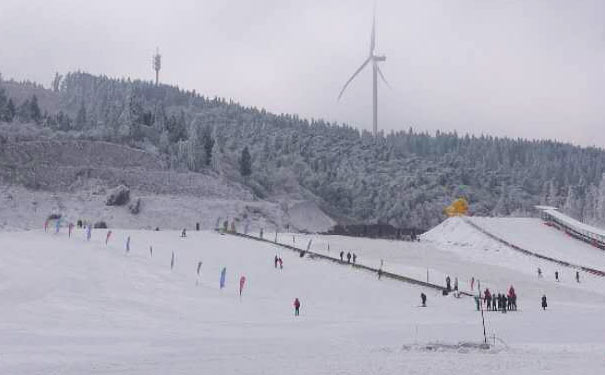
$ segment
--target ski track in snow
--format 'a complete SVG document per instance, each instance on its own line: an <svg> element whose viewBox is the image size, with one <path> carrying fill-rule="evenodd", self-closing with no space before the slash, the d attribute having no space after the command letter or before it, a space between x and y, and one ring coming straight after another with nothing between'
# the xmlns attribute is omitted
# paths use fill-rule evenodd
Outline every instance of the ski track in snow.
<svg viewBox="0 0 605 375"><path fill-rule="evenodd" d="M481 343L482 337L481 319L471 298L443 297L437 292L391 280L377 280L376 275L319 260L313 260L277 246L210 232L189 232L188 238L180 238L177 231L114 230L108 246L104 244L106 230L93 230L92 241L86 242L84 230L76 230L70 240L65 233L45 233L41 230L0 232L0 374L198 374L203 373L250 374L505 374L601 374L605 368L605 280L582 273L580 285L571 279L571 271L562 270L562 282L556 283L550 273L556 267L513 252L481 234L460 220L453 218L426 234L419 243L312 235L278 234L278 241L304 247L312 237L312 250L337 257L340 250L356 252L359 262L376 267L384 259L384 269L424 279L428 268L430 281L439 282L447 275L458 277L461 289L470 290L469 278L477 277L493 291L504 292L512 282L519 296L520 312L485 314L488 335L497 335L496 346L488 350L455 346L460 342ZM517 218L508 224L482 223L505 236L508 230L532 232L534 236L551 236ZM579 242L565 242L568 252L578 263L597 257ZM218 289L220 268L227 267L227 286L222 290ZM302 299L301 317L294 318L292 304L295 297ZM284 270L275 270L272 264L275 253L284 258ZM538 302L543 292L549 297L549 309L541 312ZM240 275L248 278L241 301L238 292ZM421 290L428 295L428 308L418 308ZM539 280L534 272L541 265L546 276ZM203 261L198 286L196 273L197 261ZM131 236L131 252L125 253L126 237ZM176 254L175 269L169 270L172 251ZM518 236L521 245L530 245L523 236ZM543 251L557 251L550 242ZM153 258L149 254L149 245L153 245Z"/></svg>

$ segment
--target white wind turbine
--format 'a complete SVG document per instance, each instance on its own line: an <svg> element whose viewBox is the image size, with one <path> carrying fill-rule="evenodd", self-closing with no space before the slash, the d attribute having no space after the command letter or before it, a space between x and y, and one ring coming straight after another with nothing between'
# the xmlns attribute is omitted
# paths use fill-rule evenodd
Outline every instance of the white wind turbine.
<svg viewBox="0 0 605 375"><path fill-rule="evenodd" d="M373 70L373 133L375 137L378 131L377 126L378 115L377 112L378 101L377 94L377 76L379 75L386 85L389 86L389 85L379 67L377 63L386 61L386 56L382 55L376 55L374 51L375 47L375 14L373 20L371 36L369 56L345 84L342 89L338 97L339 101L348 86L357 75L371 62Z"/></svg>

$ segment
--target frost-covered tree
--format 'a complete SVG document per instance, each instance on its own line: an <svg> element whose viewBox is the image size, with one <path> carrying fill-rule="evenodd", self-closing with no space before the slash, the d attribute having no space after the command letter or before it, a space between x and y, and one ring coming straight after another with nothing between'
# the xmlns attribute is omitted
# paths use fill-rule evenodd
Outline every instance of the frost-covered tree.
<svg viewBox="0 0 605 375"><path fill-rule="evenodd" d="M252 173L252 159L248 148L246 145L242 151L239 160L239 170L241 175L245 177L250 176Z"/></svg>

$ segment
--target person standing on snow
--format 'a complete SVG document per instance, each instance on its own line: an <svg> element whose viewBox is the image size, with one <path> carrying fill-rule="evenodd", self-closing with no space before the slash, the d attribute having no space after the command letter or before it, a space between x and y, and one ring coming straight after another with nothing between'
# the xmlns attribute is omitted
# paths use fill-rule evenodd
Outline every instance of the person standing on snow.
<svg viewBox="0 0 605 375"><path fill-rule="evenodd" d="M351 253L349 252L347 252L347 263L350 263L351 261Z"/></svg>
<svg viewBox="0 0 605 375"><path fill-rule="evenodd" d="M354 254L353 252L352 257L353 262L355 265L357 257L355 253Z"/></svg>
<svg viewBox="0 0 605 375"><path fill-rule="evenodd" d="M298 298L295 298L295 300L293 304L295 311L294 310L295 316L299 316L300 312L300 310L301 304Z"/></svg>
<svg viewBox="0 0 605 375"><path fill-rule="evenodd" d="M279 260L278 261L280 270L283 269L283 261L281 257L277 259Z"/></svg>
<svg viewBox="0 0 605 375"><path fill-rule="evenodd" d="M279 259L277 255L275 255L274 260L274 268L278 269L277 268L277 267Z"/></svg>
<svg viewBox="0 0 605 375"><path fill-rule="evenodd" d="M484 294L484 300L486 304L487 310L490 310L491 308L491 301L492 297L490 292L488 288L486 288Z"/></svg>
<svg viewBox="0 0 605 375"><path fill-rule="evenodd" d="M558 271L555 271L555 278L558 283L559 281L559 275Z"/></svg>
<svg viewBox="0 0 605 375"><path fill-rule="evenodd" d="M541 278L542 276L542 271L540 267L537 268L538 277Z"/></svg>
<svg viewBox="0 0 605 375"><path fill-rule="evenodd" d="M446 288L448 292L451 291L451 280L449 276L446 276Z"/></svg>
<svg viewBox="0 0 605 375"><path fill-rule="evenodd" d="M344 260L343 261L344 253L342 250L339 255L340 255L340 261L343 262Z"/></svg>
<svg viewBox="0 0 605 375"><path fill-rule="evenodd" d="M577 283L580 283L580 276L579 271L576 271L576 279Z"/></svg>
<svg viewBox="0 0 605 375"><path fill-rule="evenodd" d="M422 291L421 296L422 307L426 307L426 301L427 297Z"/></svg>
<svg viewBox="0 0 605 375"><path fill-rule="evenodd" d="M544 294L541 299L541 305L543 309L544 310L545 310L547 306L547 298Z"/></svg>

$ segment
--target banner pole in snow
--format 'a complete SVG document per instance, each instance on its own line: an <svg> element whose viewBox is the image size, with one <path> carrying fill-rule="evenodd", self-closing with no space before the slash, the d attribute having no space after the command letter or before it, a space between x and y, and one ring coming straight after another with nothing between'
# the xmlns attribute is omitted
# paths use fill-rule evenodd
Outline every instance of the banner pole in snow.
<svg viewBox="0 0 605 375"><path fill-rule="evenodd" d="M202 264L202 261L199 261L197 267L197 276L196 285L200 284L199 283L200 276L200 272Z"/></svg>
<svg viewBox="0 0 605 375"><path fill-rule="evenodd" d="M221 271L219 285L220 285L220 289L223 289L225 285L226 273L226 267L223 267L223 269Z"/></svg>
<svg viewBox="0 0 605 375"><path fill-rule="evenodd" d="M246 277L245 276L241 276L239 286L239 288L240 302L242 297L242 292L246 281Z"/></svg>

